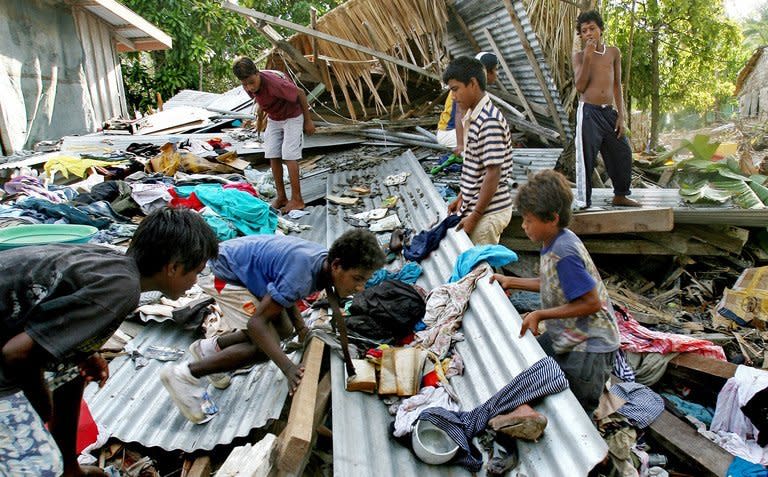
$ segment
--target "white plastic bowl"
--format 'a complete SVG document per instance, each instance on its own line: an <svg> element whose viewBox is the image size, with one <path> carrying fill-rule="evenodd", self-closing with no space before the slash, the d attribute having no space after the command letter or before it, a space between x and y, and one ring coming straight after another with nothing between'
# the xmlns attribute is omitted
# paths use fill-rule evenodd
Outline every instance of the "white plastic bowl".
<svg viewBox="0 0 768 477"><path fill-rule="evenodd" d="M458 444L449 437L447 433L430 422L425 420L418 420L412 435L412 444L414 451L420 460L428 464L438 465L443 464L451 460L455 455L459 448Z"/></svg>

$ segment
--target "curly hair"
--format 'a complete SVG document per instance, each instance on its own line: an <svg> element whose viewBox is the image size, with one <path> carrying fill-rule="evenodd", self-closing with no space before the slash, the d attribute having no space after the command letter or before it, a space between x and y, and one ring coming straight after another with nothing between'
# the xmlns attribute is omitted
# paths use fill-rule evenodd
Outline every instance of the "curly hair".
<svg viewBox="0 0 768 477"><path fill-rule="evenodd" d="M233 64L233 73L238 79L242 81L248 79L252 75L259 74L259 69L251 59L247 57L241 56L236 58Z"/></svg>
<svg viewBox="0 0 768 477"><path fill-rule="evenodd" d="M582 13L577 17L576 31L580 33L582 24L590 22L594 22L602 32L604 29L604 23L602 18L598 11L594 10L590 10Z"/></svg>
<svg viewBox="0 0 768 477"><path fill-rule="evenodd" d="M384 265L386 257L374 234L366 230L351 230L346 232L336 239L331 246L329 251L327 261L331 263L338 259L342 268L346 270L353 268L358 268L366 270L376 270L380 268Z"/></svg>
<svg viewBox="0 0 768 477"><path fill-rule="evenodd" d="M150 276L158 272L166 265L173 262L181 264L185 272L195 269L204 262L217 256L218 252L218 240L213 230L199 214L189 209L166 207L153 212L142 221L134 234L126 254L135 258L141 276Z"/></svg>
<svg viewBox="0 0 768 477"><path fill-rule="evenodd" d="M515 200L516 207L521 214L531 214L544 221L553 221L556 213L558 217L558 227L562 228L567 227L570 222L572 215L571 205L573 201L573 195L570 187L566 179L561 173L550 170L544 170L530 177L528 183L523 185L519 190Z"/></svg>

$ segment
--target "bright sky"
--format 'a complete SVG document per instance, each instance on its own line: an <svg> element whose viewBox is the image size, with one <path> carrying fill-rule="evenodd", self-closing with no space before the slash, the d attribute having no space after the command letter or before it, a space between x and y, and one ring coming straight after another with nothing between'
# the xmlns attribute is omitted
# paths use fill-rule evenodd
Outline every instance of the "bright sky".
<svg viewBox="0 0 768 477"><path fill-rule="evenodd" d="M752 16L758 8L768 3L768 0L724 0L724 4L727 15L731 18L736 20L746 18Z"/></svg>

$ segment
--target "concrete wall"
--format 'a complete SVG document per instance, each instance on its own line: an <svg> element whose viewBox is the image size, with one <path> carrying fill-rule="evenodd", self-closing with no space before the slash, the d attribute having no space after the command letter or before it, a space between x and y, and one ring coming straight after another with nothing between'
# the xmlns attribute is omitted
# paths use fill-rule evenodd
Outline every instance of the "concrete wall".
<svg viewBox="0 0 768 477"><path fill-rule="evenodd" d="M766 48L761 55L752 71L746 79L739 95L739 113L741 118L747 118L768 119L768 52Z"/></svg>
<svg viewBox="0 0 768 477"><path fill-rule="evenodd" d="M0 107L0 136L3 154L7 155L22 149L31 149L34 144L42 140L55 140L65 135L93 132L105 120L125 112L124 90L117 55L107 25L87 12L76 10L62 2L50 0L2 0L0 4Z"/></svg>

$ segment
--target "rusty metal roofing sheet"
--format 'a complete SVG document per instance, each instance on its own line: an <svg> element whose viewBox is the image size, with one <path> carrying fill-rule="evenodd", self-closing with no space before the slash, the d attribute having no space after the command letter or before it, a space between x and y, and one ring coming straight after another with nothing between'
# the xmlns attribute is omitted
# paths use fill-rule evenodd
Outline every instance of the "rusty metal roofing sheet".
<svg viewBox="0 0 768 477"><path fill-rule="evenodd" d="M205 424L197 425L190 422L178 411L161 382L158 373L163 363L152 359L147 366L136 370L129 356L119 356L110 363L110 378L101 390L94 384L89 385L84 395L94 419L110 436L127 443L136 442L146 447L158 447L168 451L183 451L210 450L219 445L229 444L236 438L248 435L252 429L262 427L279 417L288 393L284 376L273 362L255 365L247 374L233 376L231 385L225 391L208 386L209 393L220 409L219 414ZM171 322L159 323L152 322L132 341L140 351L151 345L163 346L186 350L194 338L192 333ZM290 357L298 363L298 353L293 353Z"/></svg>
<svg viewBox="0 0 768 477"><path fill-rule="evenodd" d="M455 9L464 22L482 51L493 51L484 32L486 28L490 31L495 43L499 48L516 81L527 100L547 110L547 103L541 87L529 62L516 30L503 3L497 0L456 0ZM573 133L556 85L552 77L546 56L531 25L523 1L513 0L513 4L544 77L567 136L571 137ZM450 19L448 26L448 32L446 36L446 47L454 57L464 55L474 56L475 52L464 31L455 19ZM514 94L514 87L502 68L498 68L498 80L510 93ZM544 115L535 112L535 116L541 125L556 130L555 123L548 113ZM522 112L523 107L517 107Z"/></svg>
<svg viewBox="0 0 768 477"><path fill-rule="evenodd" d="M451 380L462 400L462 409L470 409L482 403L505 385L517 374L545 355L533 337L518 338L521 319L499 286L481 278L464 316L462 330L466 340L455 345L466 365L465 375ZM460 467L430 466L421 463L406 449L389 439L387 429L392 419L383 403L372 395L345 392L343 362L334 356L332 363L332 396L334 473L339 476L362 475L417 475L421 477L470 474ZM537 408L549 418L549 424L542 439L537 443L519 443L521 462L516 471L529 477L575 476L584 475L606 455L607 447L570 391L565 391L546 398ZM328 192L344 189L351 181L368 180L374 190L370 197L362 199L364 208L372 208L380 203L383 195L397 195L402 198L397 209L398 216L408 226L421 231L446 215L446 206L410 151L402 156L365 170L349 170L332 174L328 180ZM447 238L441 242L439 249L421 263L425 273L418 282L428 290L447 281L459 253L471 247L471 242L464 232L449 231ZM329 205L328 226L328 243L351 226L342 220L346 209ZM383 177L401 172L411 172L405 185L393 187L382 186Z"/></svg>

